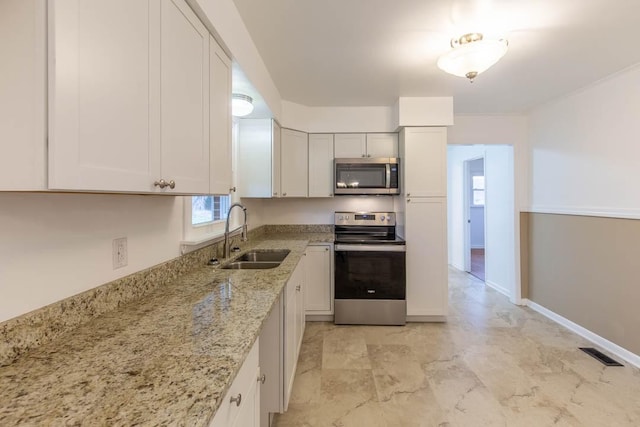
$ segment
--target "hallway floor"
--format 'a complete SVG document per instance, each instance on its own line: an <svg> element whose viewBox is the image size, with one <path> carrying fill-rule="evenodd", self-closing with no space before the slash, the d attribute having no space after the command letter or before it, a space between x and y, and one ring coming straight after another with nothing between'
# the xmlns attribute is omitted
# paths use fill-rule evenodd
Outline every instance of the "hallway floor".
<svg viewBox="0 0 640 427"><path fill-rule="evenodd" d="M471 268L470 274L483 281L485 281L485 249L483 248L481 249L471 249Z"/></svg>
<svg viewBox="0 0 640 427"><path fill-rule="evenodd" d="M417 426L640 426L640 371L630 367L606 367L579 350L578 346L593 346L589 342L529 309L510 304L506 298L466 273L450 269L450 314L448 323L415 323L400 327L364 326L339 326L322 322L307 322L292 395L287 413L276 417L276 426L412 427Z"/></svg>

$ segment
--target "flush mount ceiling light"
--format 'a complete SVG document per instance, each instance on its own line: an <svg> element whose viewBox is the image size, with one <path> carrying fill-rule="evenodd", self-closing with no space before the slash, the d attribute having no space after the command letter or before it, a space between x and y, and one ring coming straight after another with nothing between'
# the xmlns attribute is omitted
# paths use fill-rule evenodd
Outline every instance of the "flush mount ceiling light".
<svg viewBox="0 0 640 427"><path fill-rule="evenodd" d="M484 39L482 33L469 33L451 41L452 50L439 57L437 64L439 68L448 73L461 77L467 77L472 83L476 76L485 71L500 60L505 54L508 48L508 41L505 39L492 40Z"/></svg>
<svg viewBox="0 0 640 427"><path fill-rule="evenodd" d="M253 100L250 96L242 94L236 93L232 93L232 116L242 117L247 115L251 113L254 108L253 104Z"/></svg>

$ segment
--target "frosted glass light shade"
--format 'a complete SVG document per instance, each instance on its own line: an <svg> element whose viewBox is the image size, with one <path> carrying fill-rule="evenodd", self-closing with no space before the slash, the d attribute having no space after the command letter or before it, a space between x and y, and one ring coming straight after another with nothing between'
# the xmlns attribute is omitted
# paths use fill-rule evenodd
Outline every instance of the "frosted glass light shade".
<svg viewBox="0 0 640 427"><path fill-rule="evenodd" d="M452 50L444 54L438 59L437 66L444 71L450 74L462 77L466 77L472 80L479 74L485 71L500 60L506 54L508 47L508 43L505 39L497 40L487 40L481 39L475 41L459 44L455 46Z"/></svg>
<svg viewBox="0 0 640 427"><path fill-rule="evenodd" d="M237 94L233 93L232 96L232 116L242 117L248 115L252 112L254 108L253 104L253 100L250 96L242 94Z"/></svg>

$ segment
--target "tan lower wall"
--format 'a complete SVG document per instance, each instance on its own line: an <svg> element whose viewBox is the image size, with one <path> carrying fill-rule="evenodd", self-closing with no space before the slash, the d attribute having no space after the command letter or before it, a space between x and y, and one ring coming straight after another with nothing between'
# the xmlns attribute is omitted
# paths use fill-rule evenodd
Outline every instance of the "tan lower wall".
<svg viewBox="0 0 640 427"><path fill-rule="evenodd" d="M638 272L640 265L640 220L567 215L528 213L524 222L527 232L527 279L529 299L636 354L640 354L640 340L637 335L640 330L640 276Z"/></svg>

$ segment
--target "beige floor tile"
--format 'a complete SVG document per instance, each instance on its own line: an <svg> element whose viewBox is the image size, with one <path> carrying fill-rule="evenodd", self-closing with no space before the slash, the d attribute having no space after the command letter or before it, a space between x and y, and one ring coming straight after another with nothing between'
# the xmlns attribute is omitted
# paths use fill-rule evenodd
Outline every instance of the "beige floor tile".
<svg viewBox="0 0 640 427"><path fill-rule="evenodd" d="M529 309L513 305L503 296L467 274L450 269L450 315L446 323L408 324L404 326L339 326L324 322L312 322L307 324L288 412L276 417L276 427L317 427L462 427L497 426L520 427L556 426L586 427L615 426L640 426L640 370L627 366L620 368L605 367L578 350L578 346L593 346L580 337Z"/></svg>

